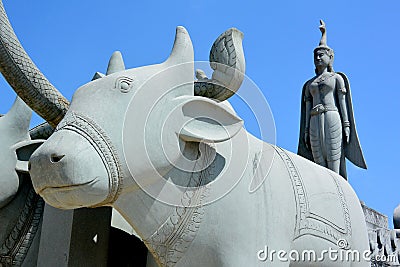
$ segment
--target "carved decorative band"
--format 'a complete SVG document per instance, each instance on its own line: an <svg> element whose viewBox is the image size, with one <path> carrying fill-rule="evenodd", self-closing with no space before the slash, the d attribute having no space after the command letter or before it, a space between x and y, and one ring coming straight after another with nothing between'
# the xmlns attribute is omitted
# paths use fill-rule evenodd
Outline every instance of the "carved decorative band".
<svg viewBox="0 0 400 267"><path fill-rule="evenodd" d="M345 239L348 240L351 235L351 227L349 209L348 209L344 194L342 189L336 178L328 170L326 177L331 177L335 184L336 190L343 214L345 228L342 228L325 218L311 212L309 200L307 194L307 190L300 172L289 154L281 148L275 146L275 148L285 165L292 183L294 191L294 195L296 203L296 222L294 239L304 235L312 235L320 237L335 244L341 239Z"/></svg>
<svg viewBox="0 0 400 267"><path fill-rule="evenodd" d="M109 138L103 130L93 121L89 118L79 113L72 112L67 114L57 127L55 131L68 130L75 132L87 140L95 149L98 154L101 158L107 170L110 186L109 193L106 199L102 202L92 207L104 206L102 205L113 203L117 198L120 192L122 186L123 176L121 169L120 161L117 153Z"/></svg>
<svg viewBox="0 0 400 267"><path fill-rule="evenodd" d="M208 179L215 168L215 160L209 167L199 172L191 174L189 180L193 182L193 186L199 188L195 191L189 190L182 194L181 203L191 203L192 207L188 207L184 206L180 207L177 206L168 219L149 237L143 240L146 245L160 266L172 267L176 265L178 261L182 258L196 236L202 222L205 212L203 204L208 196L211 189L209 184L204 185L205 181ZM205 156L205 160L201 163L203 166L209 162L207 158L210 153L206 149Z"/></svg>
<svg viewBox="0 0 400 267"><path fill-rule="evenodd" d="M304 226L306 221L307 215L309 212L309 206L308 199L302 178L294 163L290 157L282 148L275 146L275 150L277 151L284 163L288 172L293 186L295 199L296 199L296 210L297 214L296 219L296 224L295 235L298 236L300 235L300 231Z"/></svg>
<svg viewBox="0 0 400 267"><path fill-rule="evenodd" d="M44 201L35 192L32 185L26 185L24 189L28 191L24 206L14 227L0 248L0 266L6 267L11 266L21 266L26 256L36 234L41 220L44 206ZM29 186L29 189L25 188Z"/></svg>

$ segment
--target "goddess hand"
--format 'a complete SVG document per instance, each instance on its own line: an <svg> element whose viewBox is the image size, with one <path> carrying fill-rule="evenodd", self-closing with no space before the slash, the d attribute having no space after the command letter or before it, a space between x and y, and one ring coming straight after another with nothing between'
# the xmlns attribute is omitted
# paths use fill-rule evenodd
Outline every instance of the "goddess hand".
<svg viewBox="0 0 400 267"><path fill-rule="evenodd" d="M304 141L307 149L309 149L309 132L306 130L304 134Z"/></svg>
<svg viewBox="0 0 400 267"><path fill-rule="evenodd" d="M344 129L345 134L346 138L346 142L349 143L350 139L350 127L348 126L347 125Z"/></svg>

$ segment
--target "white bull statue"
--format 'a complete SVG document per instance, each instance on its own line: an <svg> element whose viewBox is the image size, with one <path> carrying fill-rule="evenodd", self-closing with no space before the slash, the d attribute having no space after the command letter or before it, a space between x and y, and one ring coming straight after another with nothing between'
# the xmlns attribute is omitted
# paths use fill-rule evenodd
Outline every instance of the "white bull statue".
<svg viewBox="0 0 400 267"><path fill-rule="evenodd" d="M182 27L178 27L172 54L164 63L126 70L119 52L112 55L106 76L98 74L96 79L78 89L65 116L58 125L55 132L30 158L30 173L35 190L51 205L63 209L86 207L111 206L119 211L143 240L159 266L369 266L362 253L368 250L367 232L362 210L357 197L350 185L337 174L283 149L260 141L244 130L242 121L229 106L214 99L224 100L238 89L243 79L244 59L240 49L233 54L229 50L227 56L235 62L228 67L214 66L213 79L208 79L198 72L199 81L193 82L194 66L193 47L187 31ZM232 88L232 93L219 93L213 99L193 94L203 83L204 87L214 82L219 86ZM241 47L241 32L230 29L231 40L225 39L220 46L228 51L230 47ZM360 253L359 258L340 257ZM303 259L305 250L309 254L307 259ZM338 257L331 258L332 250Z"/></svg>

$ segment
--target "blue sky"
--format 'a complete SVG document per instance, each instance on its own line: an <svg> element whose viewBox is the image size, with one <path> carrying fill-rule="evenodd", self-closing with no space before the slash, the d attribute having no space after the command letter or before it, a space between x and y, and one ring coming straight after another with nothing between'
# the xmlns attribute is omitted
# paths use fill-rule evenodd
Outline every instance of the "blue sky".
<svg viewBox="0 0 400 267"><path fill-rule="evenodd" d="M209 49L216 37L230 27L235 27L244 32L243 44L246 61L246 74L262 91L271 108L276 126L277 144L290 151L297 152L301 87L304 82L313 76L314 70L312 53L320 38L319 19L324 19L327 25L328 45L335 50L334 70L346 73L350 80L358 132L369 170L362 170L348 163L349 180L361 200L365 201L367 205L387 215L391 224L393 210L400 202L399 188L400 176L396 170L399 164L398 155L400 151L400 128L398 124L400 113L400 91L398 68L400 57L399 18L400 2L395 0L385 1L336 1L332 2L310 1L140 1L55 1L45 0L41 1L3 0L9 18L21 42L36 64L54 85L69 99L77 88L90 80L96 71L105 72L110 55L115 50L120 50L123 54L126 66L130 68L162 62L168 57L173 42L176 26L183 25L189 31L195 50L195 60L208 60ZM7 113L16 95L1 78L0 113ZM251 114L239 105L236 109L246 123L246 128L255 135L259 134ZM36 116L31 125L37 125L41 120Z"/></svg>

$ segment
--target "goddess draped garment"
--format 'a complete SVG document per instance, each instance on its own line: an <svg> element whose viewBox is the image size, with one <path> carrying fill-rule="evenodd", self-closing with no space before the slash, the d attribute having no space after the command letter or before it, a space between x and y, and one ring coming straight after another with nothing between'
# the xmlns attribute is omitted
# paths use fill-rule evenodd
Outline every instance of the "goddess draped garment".
<svg viewBox="0 0 400 267"><path fill-rule="evenodd" d="M318 86L313 86L309 87L313 79L306 82L303 87L302 93L300 127L298 154L306 158L319 164L325 161L332 161L340 159L340 167L339 174L347 180L347 175L345 161L347 157L352 163L361 168L367 169L366 164L359 141L354 118L349 80L345 74L337 72L328 77L325 81L321 81ZM332 82L334 79L334 75L339 75L344 79L346 91L346 105L350 127L350 134L349 143L343 140L344 134L344 130L341 119L342 117L340 108L338 105L337 88ZM306 120L306 100L313 97L318 97L318 101L313 101L312 108L310 114L310 124L309 126L311 147L307 147L304 139ZM321 95L331 95L331 97L321 99Z"/></svg>

